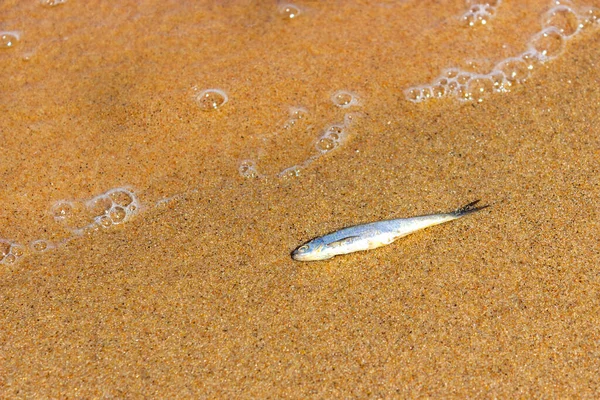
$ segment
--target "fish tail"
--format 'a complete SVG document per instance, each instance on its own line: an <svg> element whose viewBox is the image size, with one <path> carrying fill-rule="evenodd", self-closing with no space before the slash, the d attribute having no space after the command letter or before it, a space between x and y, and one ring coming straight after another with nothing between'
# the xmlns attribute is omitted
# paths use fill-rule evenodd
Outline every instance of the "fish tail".
<svg viewBox="0 0 600 400"><path fill-rule="evenodd" d="M459 208L451 213L451 215L457 218L476 212L486 208L490 205L476 206L480 201L481 200L476 200L464 206Z"/></svg>

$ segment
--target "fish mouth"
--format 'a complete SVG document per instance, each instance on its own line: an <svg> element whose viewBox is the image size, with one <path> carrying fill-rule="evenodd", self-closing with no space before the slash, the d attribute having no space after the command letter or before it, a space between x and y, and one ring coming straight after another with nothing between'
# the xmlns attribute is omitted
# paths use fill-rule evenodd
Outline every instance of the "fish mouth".
<svg viewBox="0 0 600 400"><path fill-rule="evenodd" d="M295 249L291 254L292 259L296 261L310 261L314 260L314 255L310 254L304 254L297 251L299 250Z"/></svg>
<svg viewBox="0 0 600 400"><path fill-rule="evenodd" d="M300 261L308 262L315 261L319 261L326 260L333 257L333 255L325 255L321 253L308 253L302 254L296 251L294 251L291 255L293 260Z"/></svg>
<svg viewBox="0 0 600 400"><path fill-rule="evenodd" d="M291 254L292 259L298 261L304 261L303 256L296 250L294 250Z"/></svg>

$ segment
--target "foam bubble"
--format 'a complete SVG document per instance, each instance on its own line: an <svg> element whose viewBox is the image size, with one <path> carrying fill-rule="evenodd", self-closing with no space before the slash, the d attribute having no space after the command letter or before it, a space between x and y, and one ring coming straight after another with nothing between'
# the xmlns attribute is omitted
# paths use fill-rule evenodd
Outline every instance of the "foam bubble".
<svg viewBox="0 0 600 400"><path fill-rule="evenodd" d="M420 87L414 87L407 89L404 91L405 97L407 100L414 102L418 102L421 100L420 95L421 94Z"/></svg>
<svg viewBox="0 0 600 400"><path fill-rule="evenodd" d="M203 111L213 111L218 109L228 102L228 97L226 93L222 90L218 89L206 89L201 92L195 96L195 100Z"/></svg>
<svg viewBox="0 0 600 400"><path fill-rule="evenodd" d="M51 210L53 216L56 221L64 221L70 218L74 213L74 207L72 202L68 201L60 201L53 206Z"/></svg>
<svg viewBox="0 0 600 400"><path fill-rule="evenodd" d="M13 243L11 249L11 253L17 257L21 257L24 255L25 251L24 247L22 245L15 243Z"/></svg>
<svg viewBox="0 0 600 400"><path fill-rule="evenodd" d="M294 4L289 3L285 4L279 5L278 10L279 15L284 19L289 20L297 18L302 12L301 8Z"/></svg>
<svg viewBox="0 0 600 400"><path fill-rule="evenodd" d="M85 203L85 205L90 213L95 216L106 214L110 210L111 206L112 208L113 202L108 195L103 194L93 198Z"/></svg>
<svg viewBox="0 0 600 400"><path fill-rule="evenodd" d="M316 142L315 146L318 151L322 153L325 153L335 148L337 144L334 140L330 138L325 137L320 139Z"/></svg>
<svg viewBox="0 0 600 400"><path fill-rule="evenodd" d="M120 224L127 221L139 211L139 201L133 191L126 188L113 188L88 200L80 201L59 201L52 207L51 212L55 220L77 235L90 232L94 226L107 228L115 224Z"/></svg>
<svg viewBox="0 0 600 400"><path fill-rule="evenodd" d="M430 87L426 86L420 89L420 95L419 95L422 100L426 100L432 98L433 96L433 94Z"/></svg>
<svg viewBox="0 0 600 400"><path fill-rule="evenodd" d="M440 98L444 96L446 94L446 90L445 86L438 83L436 83L431 87L431 91L432 97L436 98Z"/></svg>
<svg viewBox="0 0 600 400"><path fill-rule="evenodd" d="M544 16L542 24L545 28L554 27L563 35L568 37L576 33L580 27L578 15L571 9L572 8L562 5L550 9Z"/></svg>
<svg viewBox="0 0 600 400"><path fill-rule="evenodd" d="M457 68L449 68L442 71L442 76L448 79L449 80L456 78L461 72L461 70Z"/></svg>
<svg viewBox="0 0 600 400"><path fill-rule="evenodd" d="M456 82L460 85L465 85L468 83L472 76L472 74L466 72L462 72L455 77Z"/></svg>
<svg viewBox="0 0 600 400"><path fill-rule="evenodd" d="M114 189L116 190L109 191L108 194L109 198L112 200L113 204L116 204L120 206L125 207L131 204L134 200L129 192L122 189Z"/></svg>
<svg viewBox="0 0 600 400"><path fill-rule="evenodd" d="M100 215L102 216L96 216L94 220L97 225L102 227L105 228L109 228L113 223L113 222L109 216L105 215Z"/></svg>
<svg viewBox="0 0 600 400"><path fill-rule="evenodd" d="M460 85L454 80L452 80L448 82L447 87L450 90L448 91L455 94L458 89ZM424 100L427 98L423 98Z"/></svg>
<svg viewBox="0 0 600 400"><path fill-rule="evenodd" d="M532 71L538 67L541 63L541 61L537 53L538 52L531 51L530 52L526 52L521 55L520 58L525 64L526 68L530 71Z"/></svg>
<svg viewBox="0 0 600 400"><path fill-rule="evenodd" d="M332 150L338 146L345 137L345 125L335 124L328 127L324 132L321 137L318 138L315 144L315 148L321 153L326 153Z"/></svg>
<svg viewBox="0 0 600 400"><path fill-rule="evenodd" d="M325 135L326 137L330 137L336 140L337 140L341 139L344 133L344 129L346 127L343 125L335 124L330 126L326 129L324 136Z"/></svg>
<svg viewBox="0 0 600 400"><path fill-rule="evenodd" d="M133 192L125 188L113 188L91 200L92 203L96 202L102 204L100 211L97 215L100 216L108 216L112 224L119 224L128 221L133 215L137 214L139 207L139 201Z"/></svg>
<svg viewBox="0 0 600 400"><path fill-rule="evenodd" d="M38 252L43 252L55 247L52 242L42 239L38 239L40 240L35 240L30 243L29 246L33 251Z"/></svg>
<svg viewBox="0 0 600 400"><path fill-rule="evenodd" d="M359 104L359 100L357 95L353 93L346 91L341 90L334 93L331 97L333 104L341 108L348 108Z"/></svg>
<svg viewBox="0 0 600 400"><path fill-rule="evenodd" d="M17 262L19 258L24 255L24 250L23 246L11 241L4 239L0 239L0 264L13 264Z"/></svg>
<svg viewBox="0 0 600 400"><path fill-rule="evenodd" d="M502 92L506 89L504 85L505 78L503 73L500 71L492 71L489 75L493 85L494 91L498 92Z"/></svg>
<svg viewBox="0 0 600 400"><path fill-rule="evenodd" d="M474 101L481 102L494 91L494 83L490 77L485 75L481 75L472 78L468 83L467 87L467 91L469 99Z"/></svg>
<svg viewBox="0 0 600 400"><path fill-rule="evenodd" d="M549 27L540 32L533 37L530 45L532 50L536 52L540 55L540 59L545 61L556 57L564 51L565 39L558 29L554 27Z"/></svg>
<svg viewBox="0 0 600 400"><path fill-rule="evenodd" d="M456 90L456 96L459 100L463 101L467 101L471 100L470 93L467 88L466 85L459 85L457 89Z"/></svg>
<svg viewBox="0 0 600 400"><path fill-rule="evenodd" d="M126 209L118 205L113 205L108 214L109 217L113 224L119 224L124 222L127 217L128 214Z"/></svg>
<svg viewBox="0 0 600 400"><path fill-rule="evenodd" d="M522 59L518 58L510 58L501 62L496 68L496 70L501 71L509 85L516 83L521 83L525 81L529 76L529 70L527 65Z"/></svg>
<svg viewBox="0 0 600 400"><path fill-rule="evenodd" d="M22 34L18 31L0 31L0 49L6 49L13 48L19 42L21 35Z"/></svg>
<svg viewBox="0 0 600 400"><path fill-rule="evenodd" d="M17 257L16 256L12 254L9 254L3 258L0 262L0 263L7 264L12 264L16 262L17 261Z"/></svg>

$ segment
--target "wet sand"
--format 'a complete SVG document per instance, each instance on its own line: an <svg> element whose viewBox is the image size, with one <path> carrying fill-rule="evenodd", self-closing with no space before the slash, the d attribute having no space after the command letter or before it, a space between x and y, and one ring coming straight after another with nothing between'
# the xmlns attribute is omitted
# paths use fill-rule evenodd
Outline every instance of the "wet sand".
<svg viewBox="0 0 600 400"><path fill-rule="evenodd" d="M78 398L343 398L448 397L596 397L599 392L600 242L600 150L599 31L590 29L569 41L563 54L540 67L512 92L492 94L481 103L463 103L451 98L411 104L402 94L407 87L433 80L443 68L463 63L475 53L482 59L508 57L511 50L523 52L545 1L515 8L502 3L489 31L467 30L455 21L465 9L463 1L443 5L383 2L377 8L361 2L323 5L308 1L298 20L284 21L270 4L250 6L244 2L182 10L169 3L134 5L122 14L95 2L97 17L88 28L74 1L51 9L32 9L44 24L24 27L20 46L2 53L3 69L15 76L3 101L2 135L3 158L2 237L24 243L39 238L62 240L70 235L48 214L52 203L62 199L87 199L115 187L132 187L145 207L128 222L92 232L39 255L30 250L15 264L0 264L0 396L10 398L39 397ZM479 198L493 207L463 219L413 234L389 246L320 263L292 262L290 252L304 241L350 224L450 210ZM275 176L284 168L306 160L322 127L342 121L347 111L356 113L345 142L287 179ZM230 101L215 112L202 112L194 101L194 87L225 89ZM341 88L359 94L361 105L345 111L331 105L329 95ZM34 47L25 33L48 29L63 41L42 43L28 61L18 58ZM289 107L303 106L310 112L298 128L283 130ZM254 159L264 178L243 179L237 169L242 159ZM485 36L484 42L465 50L475 35ZM412 43L403 50L389 41L394 38ZM372 21L387 22L367 36ZM287 48L290 58L281 61L281 47ZM518 28L500 37L520 17ZM64 22L58 28L50 23L53 17Z"/></svg>

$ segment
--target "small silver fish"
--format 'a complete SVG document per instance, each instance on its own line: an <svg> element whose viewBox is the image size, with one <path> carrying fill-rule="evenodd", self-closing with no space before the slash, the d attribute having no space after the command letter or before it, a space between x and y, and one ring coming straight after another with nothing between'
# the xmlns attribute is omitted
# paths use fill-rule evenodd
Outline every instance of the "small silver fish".
<svg viewBox="0 0 600 400"><path fill-rule="evenodd" d="M315 261L328 259L335 256L360 251L368 250L390 244L397 239L410 234L418 230L457 219L488 207L488 205L477 207L479 199L452 212L420 216L409 218L387 220L344 228L340 230L312 240L304 244L292 252L292 259L299 261Z"/></svg>

